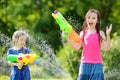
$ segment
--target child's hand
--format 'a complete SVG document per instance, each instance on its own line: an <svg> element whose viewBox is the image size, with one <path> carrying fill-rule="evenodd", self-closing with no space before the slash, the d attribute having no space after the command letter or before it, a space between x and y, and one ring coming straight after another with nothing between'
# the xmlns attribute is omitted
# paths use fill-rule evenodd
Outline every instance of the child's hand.
<svg viewBox="0 0 120 80"><path fill-rule="evenodd" d="M107 25L106 30L106 35L110 35L112 28L112 24L110 24L109 28Z"/></svg>
<svg viewBox="0 0 120 80"><path fill-rule="evenodd" d="M17 63L18 68L19 67L22 67L23 65L23 63Z"/></svg>
<svg viewBox="0 0 120 80"><path fill-rule="evenodd" d="M62 33L62 37L64 37L64 35L68 35L68 33L63 31Z"/></svg>
<svg viewBox="0 0 120 80"><path fill-rule="evenodd" d="M29 64L33 65L34 63L34 61L30 62Z"/></svg>

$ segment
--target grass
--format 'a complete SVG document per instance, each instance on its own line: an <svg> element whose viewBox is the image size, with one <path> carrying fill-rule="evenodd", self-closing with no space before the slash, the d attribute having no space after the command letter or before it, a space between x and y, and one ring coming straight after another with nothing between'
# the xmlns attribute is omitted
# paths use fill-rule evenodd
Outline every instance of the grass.
<svg viewBox="0 0 120 80"><path fill-rule="evenodd" d="M60 78L56 77L58 78L54 77L56 78L52 77L48 78L43 78L45 74L46 75L47 74L43 73L42 73L42 79L41 76L39 73L42 72L42 69L41 67L35 66L34 65L30 67L31 75L31 80L71 80L71 79L67 77L68 78ZM10 80L10 76L9 75L1 74L0 72L0 80ZM36 75L37 72L38 75ZM37 71L36 72L36 70L37 70ZM37 76L37 77L36 78L36 76Z"/></svg>
<svg viewBox="0 0 120 80"><path fill-rule="evenodd" d="M9 80L9 77L8 76L0 75L0 80Z"/></svg>
<svg viewBox="0 0 120 80"><path fill-rule="evenodd" d="M30 72L31 72L31 80L71 80L69 77L64 77L64 78L58 78L62 76L54 75L54 77L52 76L50 77L50 75L46 74L46 72L45 72L43 67L37 66L36 65L32 65L30 66ZM9 75L1 74L1 72L0 72L0 80L10 80L10 76ZM46 76L51 78L46 78ZM4 72L3 72L4 73ZM42 72L42 73L41 72ZM41 73L41 74L40 74Z"/></svg>
<svg viewBox="0 0 120 80"><path fill-rule="evenodd" d="M67 79L63 78L65 79L55 78L51 78L49 79L45 78L47 79L43 79L37 78L38 79L33 78L30 80L70 80L68 79ZM9 80L9 76L1 75L0 76L0 80Z"/></svg>

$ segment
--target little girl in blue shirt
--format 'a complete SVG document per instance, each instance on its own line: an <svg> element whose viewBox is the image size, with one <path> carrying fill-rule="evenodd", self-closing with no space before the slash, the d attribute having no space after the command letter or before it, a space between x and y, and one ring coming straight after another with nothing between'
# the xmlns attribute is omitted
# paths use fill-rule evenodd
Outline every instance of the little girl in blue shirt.
<svg viewBox="0 0 120 80"><path fill-rule="evenodd" d="M15 55L19 55L21 53L25 54L29 54L30 53L29 49L25 47L26 40L28 36L27 33L21 30L19 30L15 32L14 33L12 37L13 43L14 44L12 48L8 49L7 54L8 55L12 55L10 54ZM24 63L13 62L9 62L8 60L8 63L11 67L12 65L11 75L10 76L10 80L31 80L30 77L30 72L28 66L29 65L24 65ZM22 67L22 69L18 69L18 67Z"/></svg>

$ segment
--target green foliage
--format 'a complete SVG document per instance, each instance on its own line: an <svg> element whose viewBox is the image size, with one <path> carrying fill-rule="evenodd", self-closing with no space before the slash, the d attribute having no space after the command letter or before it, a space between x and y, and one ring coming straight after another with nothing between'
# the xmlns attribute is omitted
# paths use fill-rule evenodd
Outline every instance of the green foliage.
<svg viewBox="0 0 120 80"><path fill-rule="evenodd" d="M120 36L117 36L117 34L115 32L111 41L111 48L109 52L104 52L102 49L103 55L103 59L105 72L105 76L106 80L119 80L120 78L120 55L119 57L120 53L120 43L119 39L120 41Z"/></svg>
<svg viewBox="0 0 120 80"><path fill-rule="evenodd" d="M2 74L6 75L9 75L10 73L10 66L8 66L6 58L0 56L0 75L4 75Z"/></svg>
<svg viewBox="0 0 120 80"><path fill-rule="evenodd" d="M69 43L64 43L64 47L60 47L60 51L57 51L57 56L60 61L60 62L62 66L62 68L63 66L65 70L69 73L70 73L70 74L73 79L74 80L77 78L78 74L79 65L81 53L81 50L78 52L73 49Z"/></svg>
<svg viewBox="0 0 120 80"><path fill-rule="evenodd" d="M56 56L58 53L58 55L61 59L59 60L63 61L62 64L69 73L70 71L71 76L75 79L77 76L79 64L78 60L80 59L80 55L81 51L79 52L74 51L70 46L68 46L70 44L64 44L67 45L63 47L62 45L61 38L61 32L58 26L55 21L51 16L51 13L56 9L62 13L63 15L78 33L80 32L81 26L83 22L84 18L85 15L88 10L93 8L99 10L101 14L101 27L105 32L105 26L110 24L111 23L113 24L113 28L112 33L116 33L115 32L119 35L120 35L120 31L119 27L120 23L120 15L119 17L120 11L120 4L119 0L94 0L1 0L0 3L0 31L1 31L0 35L3 34L2 33L11 38L12 35L15 30L19 29L23 29L28 31L34 36L38 38L42 36L48 43L46 44L50 44L55 51L58 50L58 52L56 52ZM117 36L113 36L111 49L109 53L104 52L103 56L105 68L105 72L111 71L114 67L116 71L117 70L116 68L120 69L119 68L119 52L120 54L119 47L119 37ZM6 45L3 44L0 37L0 50L2 55L0 56L6 56L2 54L5 54L6 52ZM41 54L38 48L37 50L34 45L28 45L28 47L31 47L33 51L33 52L37 53L41 55ZM64 53L66 55L60 55ZM65 62L67 65L67 66L64 64ZM61 47L59 49L59 46L61 46ZM117 65L115 66L112 65Z"/></svg>
<svg viewBox="0 0 120 80"><path fill-rule="evenodd" d="M31 78L31 80L69 80L69 78ZM4 75L0 75L0 80L9 80L9 76Z"/></svg>
<svg viewBox="0 0 120 80"><path fill-rule="evenodd" d="M13 32L17 29L25 29L32 32L38 36L40 35L37 33L40 33L46 37L46 39L52 46L56 51L61 44L60 37L60 31L58 26L55 22L53 18L51 17L51 13L56 9L61 12L68 21L73 25L74 29L78 31L79 32L80 27L82 24L86 13L89 9L94 8L99 10L101 14L101 23L103 27L101 28L105 30L105 26L112 22L114 27L113 32L117 31L119 35L120 33L120 29L119 31L118 27L120 24L119 20L120 18L119 16L118 16L120 12L119 9L120 5L119 0L113 0L115 1L109 0L111 1L105 0L82 0L75 0L77 1L71 0L32 0L19 0L21 1L15 0L1 0L0 3L1 4L0 7L0 28L1 32L9 36L11 36ZM69 21L70 20L66 18L70 18L73 16L76 20L73 19ZM75 21L77 22L78 20L78 23L74 23ZM53 37L54 35L54 39Z"/></svg>

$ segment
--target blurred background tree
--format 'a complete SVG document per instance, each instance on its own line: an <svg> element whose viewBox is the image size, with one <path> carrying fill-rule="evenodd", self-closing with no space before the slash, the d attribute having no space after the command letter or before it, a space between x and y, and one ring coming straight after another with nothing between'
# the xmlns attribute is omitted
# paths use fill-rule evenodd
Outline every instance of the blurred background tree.
<svg viewBox="0 0 120 80"><path fill-rule="evenodd" d="M26 30L35 37L38 38L41 36L47 41L47 43L51 45L54 50L56 55L60 58L64 55L64 56L69 55L69 57L61 59L62 60L68 64L68 67L64 66L66 64L62 64L65 68L70 68L66 70L69 72L70 72L71 75L75 80L77 77L79 65L78 59L79 60L80 59L80 55L81 51L79 52L74 51L71 47L68 49L66 49L67 46L71 46L66 43L65 42L63 46L63 42L61 36L61 32L58 26L58 25L52 17L51 14L55 9L61 12L63 15L67 20L73 27L76 31L77 32L79 33L82 28L83 27L81 27L84 20L84 17L86 13L89 9L97 9L100 11L101 15L101 29L105 31L106 26L110 24L111 23L113 24L113 28L111 37L112 41L113 39L112 44L114 44L114 40L117 44L119 42L118 38L116 41L116 37L119 37L120 33L119 24L120 26L120 15L119 17L120 11L120 1L118 0L73 0L0 0L0 34L3 34L10 38L15 30L22 29ZM112 54L119 53L119 52L120 51L116 52L116 48L120 46L118 45L116 45L116 47L112 49L111 53L111 55L107 54L104 54L105 61L104 65L105 64L107 69L106 70L109 68L111 69L108 64L109 64L109 58L107 58L107 55L112 56L110 57L114 56ZM4 46L3 42L2 41L3 38L0 35L0 49L1 51L0 55L1 57L6 55L6 51L9 46L8 47ZM110 63L113 68L116 61L112 63ZM118 58L117 54L113 57L115 58ZM119 67L116 63L117 68L120 69L120 65ZM112 35L116 32L116 36ZM68 55L66 51L70 51L68 53ZM110 46L113 47L114 45ZM71 64L68 63L70 62ZM74 76L75 74L75 78Z"/></svg>

